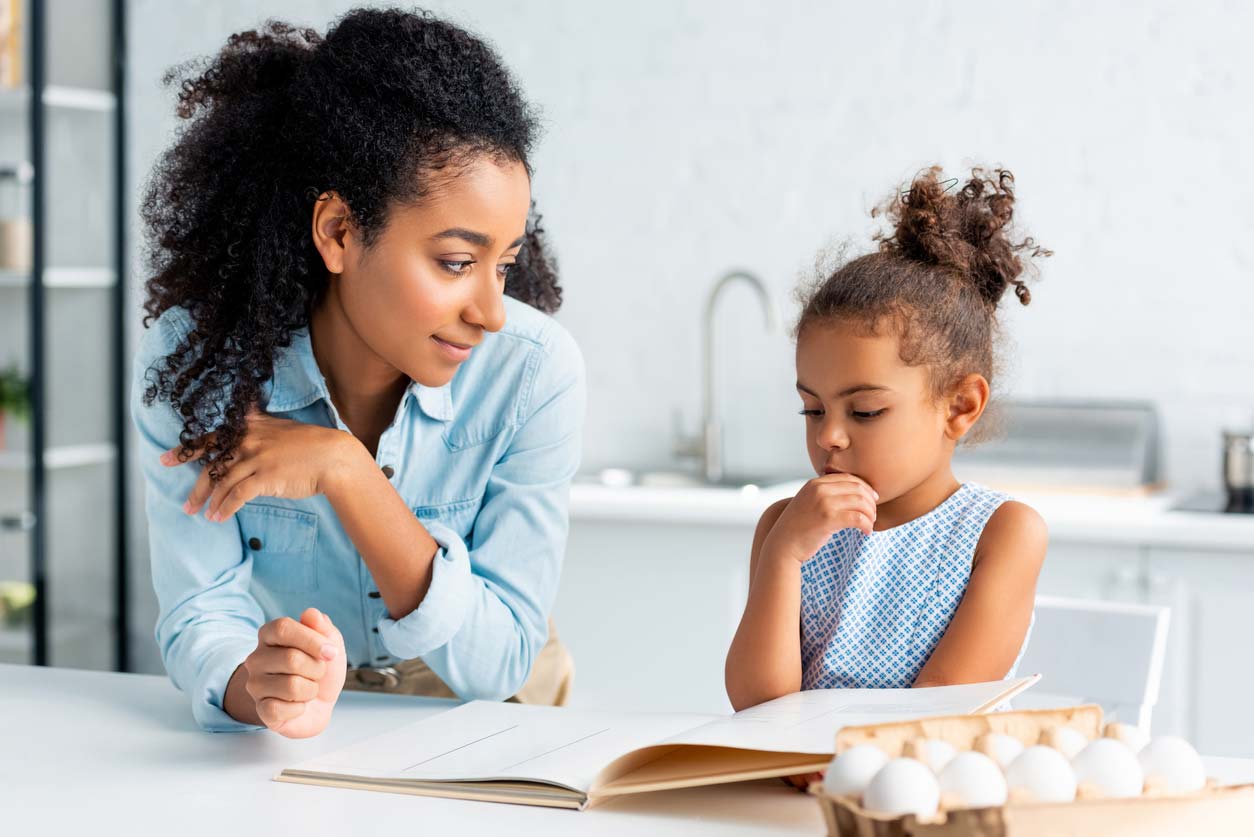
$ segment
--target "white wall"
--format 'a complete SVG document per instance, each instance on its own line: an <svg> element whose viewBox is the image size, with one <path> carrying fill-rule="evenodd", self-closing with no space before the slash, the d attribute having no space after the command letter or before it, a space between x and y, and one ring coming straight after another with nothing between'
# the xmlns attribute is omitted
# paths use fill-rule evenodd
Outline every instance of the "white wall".
<svg viewBox="0 0 1254 837"><path fill-rule="evenodd" d="M549 130L536 158L536 194L561 260L568 298L561 317L582 344L591 374L585 465L664 465L670 458L672 412L681 409L694 430L699 404L699 321L705 290L721 270L740 265L761 274L791 313L791 289L821 246L839 236L864 240L873 227L866 211L899 181L926 164L1003 163L1017 174L1024 224L1058 255L1046 263L1032 306L1005 318L1016 344L1004 389L1026 397L1152 398L1164 412L1168 477L1180 488L1218 483L1220 427L1254 414L1254 265L1244 238L1254 227L1254 167L1245 142L1254 129L1254 65L1242 35L1254 26L1254 7L1234 2L1179 3L977 2L926 5L914 2L733 4L711 1L622 3L477 1L431 3L493 41L545 114ZM172 96L157 85L163 69L192 55L214 51L230 32L256 25L260 14L322 26L353 3L324 0L222 0L192 4L131 0L130 156L135 194L173 125ZM752 296L740 289L727 297L719 344L731 468L801 472L805 467L787 338L762 336Z"/></svg>

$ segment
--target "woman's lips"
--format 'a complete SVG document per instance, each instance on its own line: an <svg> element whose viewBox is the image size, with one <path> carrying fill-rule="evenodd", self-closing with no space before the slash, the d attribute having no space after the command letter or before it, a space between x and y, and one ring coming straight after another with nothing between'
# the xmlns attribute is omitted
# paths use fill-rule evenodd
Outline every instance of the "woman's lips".
<svg viewBox="0 0 1254 837"><path fill-rule="evenodd" d="M468 360L474 345L461 344L445 340L433 334L432 338L436 345L447 358L454 362L459 363Z"/></svg>

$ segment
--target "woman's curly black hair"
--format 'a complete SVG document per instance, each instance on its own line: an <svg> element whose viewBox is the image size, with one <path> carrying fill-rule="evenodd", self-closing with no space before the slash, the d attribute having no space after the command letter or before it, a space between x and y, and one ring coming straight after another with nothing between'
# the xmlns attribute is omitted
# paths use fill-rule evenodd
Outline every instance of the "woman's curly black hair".
<svg viewBox="0 0 1254 837"><path fill-rule="evenodd" d="M234 34L215 57L178 66L166 74L166 85L179 84L177 113L186 122L155 168L142 205L152 274L147 284L145 327L172 307L185 308L193 325L183 342L149 371L144 403L169 402L183 421L180 439L184 456L201 446L212 478L220 478L243 436L246 417L272 375L277 351L290 345L292 332L306 326L329 278L311 237L311 212L320 195L334 191L347 203L355 226L368 247L387 223L391 208L421 199L439 172L484 154L525 164L538 129L537 118L494 50L477 37L428 13L373 9L351 11L322 35L273 20L257 30ZM546 250L538 217L532 212L525 242L504 292L550 314L559 308L562 296L554 264Z"/></svg>

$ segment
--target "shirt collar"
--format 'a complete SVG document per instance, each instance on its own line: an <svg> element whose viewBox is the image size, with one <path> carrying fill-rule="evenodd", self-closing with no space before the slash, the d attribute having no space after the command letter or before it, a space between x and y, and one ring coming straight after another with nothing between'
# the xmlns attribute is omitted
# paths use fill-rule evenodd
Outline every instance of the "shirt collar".
<svg viewBox="0 0 1254 837"><path fill-rule="evenodd" d="M292 332L290 346L281 351L275 362L274 374L269 386L269 397L267 407L268 412L287 412L300 409L322 398L330 403L329 391L313 352L308 327ZM446 422L452 420L455 414L451 393L451 381L440 387L426 387L413 380L406 390L406 398L413 397L423 412L431 418Z"/></svg>

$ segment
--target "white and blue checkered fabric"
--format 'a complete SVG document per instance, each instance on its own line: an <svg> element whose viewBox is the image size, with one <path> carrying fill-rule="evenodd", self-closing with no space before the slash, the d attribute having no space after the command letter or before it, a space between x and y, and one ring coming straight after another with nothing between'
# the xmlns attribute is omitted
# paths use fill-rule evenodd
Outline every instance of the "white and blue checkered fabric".
<svg viewBox="0 0 1254 837"><path fill-rule="evenodd" d="M989 518L1009 496L969 482L931 512L900 526L866 535L854 528L837 532L802 569L801 644L803 671L802 688L905 688L911 686L949 625L968 585L975 548Z"/></svg>

